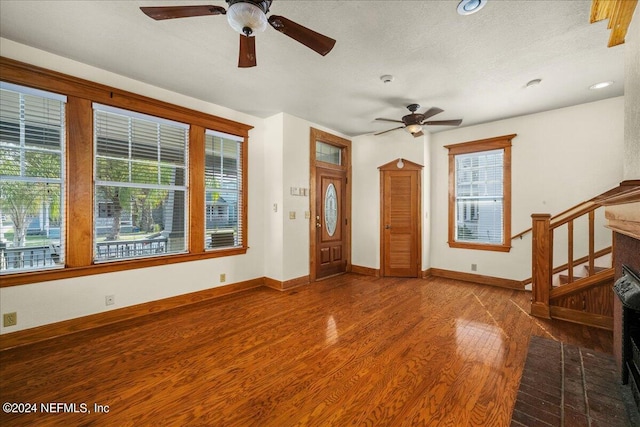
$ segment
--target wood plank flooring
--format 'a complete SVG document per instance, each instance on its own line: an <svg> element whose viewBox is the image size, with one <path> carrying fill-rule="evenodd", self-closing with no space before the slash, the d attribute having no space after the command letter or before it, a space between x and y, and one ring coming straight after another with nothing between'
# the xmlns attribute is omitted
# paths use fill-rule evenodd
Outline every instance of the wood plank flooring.
<svg viewBox="0 0 640 427"><path fill-rule="evenodd" d="M0 352L0 402L37 403L37 414L0 414L0 425L93 425L97 426L186 425L229 426L334 426L358 425L387 426L421 425L428 426L509 426L531 334L602 352L611 352L611 332L555 321L546 321L528 316L530 293L442 279L384 279L348 274L285 292L260 288L43 343ZM96 413L94 404L108 406L108 413ZM47 408L59 409L59 413L42 413ZM54 401L68 406L43 405Z"/></svg>

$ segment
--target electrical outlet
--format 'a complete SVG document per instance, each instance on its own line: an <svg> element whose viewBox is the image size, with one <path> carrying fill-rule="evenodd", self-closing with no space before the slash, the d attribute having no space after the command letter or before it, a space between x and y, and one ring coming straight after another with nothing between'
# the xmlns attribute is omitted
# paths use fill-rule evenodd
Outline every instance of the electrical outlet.
<svg viewBox="0 0 640 427"><path fill-rule="evenodd" d="M477 271L477 264L471 264L471 271Z"/></svg>
<svg viewBox="0 0 640 427"><path fill-rule="evenodd" d="M115 303L115 296L113 295L109 295L105 296L105 305L107 306L116 304Z"/></svg>
<svg viewBox="0 0 640 427"><path fill-rule="evenodd" d="M223 283L226 281L226 275L227 274L223 273L221 274L220 275L220 282Z"/></svg>
<svg viewBox="0 0 640 427"><path fill-rule="evenodd" d="M17 325L17 312L13 312L11 313L7 313L3 314L3 327L6 327L13 326Z"/></svg>

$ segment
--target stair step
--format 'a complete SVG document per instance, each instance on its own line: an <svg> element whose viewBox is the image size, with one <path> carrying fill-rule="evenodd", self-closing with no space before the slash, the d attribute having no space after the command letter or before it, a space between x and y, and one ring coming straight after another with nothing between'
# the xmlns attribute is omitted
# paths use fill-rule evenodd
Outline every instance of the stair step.
<svg viewBox="0 0 640 427"><path fill-rule="evenodd" d="M560 285L563 285L569 283L569 276L566 274L561 274L560 273L559 278ZM598 273L605 270L609 269L611 267L601 267L595 266L594 269L594 273ZM579 276L574 275L573 278L574 282L581 279L586 278L583 276ZM588 274L588 266L584 266L584 267L587 271Z"/></svg>
<svg viewBox="0 0 640 427"><path fill-rule="evenodd" d="M559 277L560 285L566 284L569 283L569 277L570 276L561 274ZM574 281L584 278L585 277L579 276L575 276L574 274L573 278L573 282Z"/></svg>
<svg viewBox="0 0 640 427"><path fill-rule="evenodd" d="M597 273L607 269L611 267L604 267L594 266L594 272ZM588 271L588 266L586 265L585 264L584 269Z"/></svg>

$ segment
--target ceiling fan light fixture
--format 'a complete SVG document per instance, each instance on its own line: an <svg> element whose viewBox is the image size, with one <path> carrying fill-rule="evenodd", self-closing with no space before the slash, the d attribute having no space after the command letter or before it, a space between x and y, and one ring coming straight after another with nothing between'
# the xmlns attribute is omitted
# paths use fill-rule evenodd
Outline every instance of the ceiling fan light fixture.
<svg viewBox="0 0 640 427"><path fill-rule="evenodd" d="M477 12L485 6L488 0L461 0L457 7L458 14L463 15L469 15Z"/></svg>
<svg viewBox="0 0 640 427"><path fill-rule="evenodd" d="M413 134L422 131L422 126L419 124L409 124L411 125L407 125L405 129L410 133Z"/></svg>
<svg viewBox="0 0 640 427"><path fill-rule="evenodd" d="M229 23L232 28L239 33L248 36L252 36L259 32L263 32L266 28L268 23L265 12L261 8L254 4L246 2L237 2L230 5L227 11L226 15Z"/></svg>

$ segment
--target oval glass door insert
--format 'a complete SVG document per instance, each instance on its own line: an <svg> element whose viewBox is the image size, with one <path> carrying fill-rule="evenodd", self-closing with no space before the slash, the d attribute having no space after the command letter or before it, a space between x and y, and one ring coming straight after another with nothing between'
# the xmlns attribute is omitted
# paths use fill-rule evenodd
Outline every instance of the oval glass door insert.
<svg viewBox="0 0 640 427"><path fill-rule="evenodd" d="M338 217L338 203L336 190L334 184L330 183L327 188L325 196L324 207L324 216L327 232L329 236L333 236L336 230Z"/></svg>

